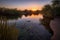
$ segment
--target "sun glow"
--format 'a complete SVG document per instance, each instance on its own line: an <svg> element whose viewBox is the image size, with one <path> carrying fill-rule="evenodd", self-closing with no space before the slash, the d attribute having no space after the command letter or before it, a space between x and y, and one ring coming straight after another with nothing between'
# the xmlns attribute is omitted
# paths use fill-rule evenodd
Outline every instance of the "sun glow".
<svg viewBox="0 0 60 40"><path fill-rule="evenodd" d="M37 8L33 8L30 10L34 11L39 10Z"/></svg>

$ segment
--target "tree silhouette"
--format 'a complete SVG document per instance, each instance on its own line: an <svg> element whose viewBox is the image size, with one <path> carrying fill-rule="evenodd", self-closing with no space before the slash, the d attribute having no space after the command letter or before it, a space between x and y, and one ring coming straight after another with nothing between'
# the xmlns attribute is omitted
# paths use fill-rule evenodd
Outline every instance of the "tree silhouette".
<svg viewBox="0 0 60 40"><path fill-rule="evenodd" d="M52 33L53 33L50 27L50 25L49 25L51 20L56 17L60 17L60 0L52 0L52 4L50 6L49 4L44 6L42 10L42 12L44 16L44 18L41 22L44 26L45 24L45 28L46 28Z"/></svg>
<svg viewBox="0 0 60 40"><path fill-rule="evenodd" d="M60 0L52 0L52 6L55 7L60 7Z"/></svg>

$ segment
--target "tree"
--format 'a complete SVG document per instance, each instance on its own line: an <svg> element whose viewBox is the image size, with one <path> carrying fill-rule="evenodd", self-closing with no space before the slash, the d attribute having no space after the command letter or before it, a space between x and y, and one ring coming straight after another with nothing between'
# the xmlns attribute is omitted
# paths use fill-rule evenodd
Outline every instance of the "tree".
<svg viewBox="0 0 60 40"><path fill-rule="evenodd" d="M49 23L50 25L50 22L53 18L52 9L51 5L47 4L49 5L45 5L42 10L43 16L44 17L42 21L41 19L41 22L50 33L53 34L53 31L51 29Z"/></svg>
<svg viewBox="0 0 60 40"><path fill-rule="evenodd" d="M55 7L60 7L60 0L52 0L52 6Z"/></svg>
<svg viewBox="0 0 60 40"><path fill-rule="evenodd" d="M53 11L52 12L54 13L54 17L59 17L60 15L60 0L52 0L52 7Z"/></svg>
<svg viewBox="0 0 60 40"><path fill-rule="evenodd" d="M51 5L45 5L42 10L44 15L44 16L52 18L52 14L53 15L51 11L52 11L52 9Z"/></svg>
<svg viewBox="0 0 60 40"><path fill-rule="evenodd" d="M48 5L50 4L44 6L42 10L42 11L44 18L41 22L45 27L46 28L51 32L52 32L50 26L51 25L49 25L51 20L56 17L60 17L60 1L58 0L52 0L52 5Z"/></svg>

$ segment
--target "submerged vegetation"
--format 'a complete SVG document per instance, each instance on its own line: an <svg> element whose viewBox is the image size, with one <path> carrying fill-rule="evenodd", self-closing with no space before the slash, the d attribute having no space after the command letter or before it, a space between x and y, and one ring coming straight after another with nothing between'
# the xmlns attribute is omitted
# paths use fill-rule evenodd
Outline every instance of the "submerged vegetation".
<svg viewBox="0 0 60 40"><path fill-rule="evenodd" d="M6 25L2 26L4 25L0 24L0 40L17 40L18 36L18 30L14 27L12 26L10 27Z"/></svg>
<svg viewBox="0 0 60 40"><path fill-rule="evenodd" d="M17 40L18 36L18 31L15 27L14 25L10 26L7 24L7 21L5 17L3 21L2 19L4 18L0 19L0 40Z"/></svg>

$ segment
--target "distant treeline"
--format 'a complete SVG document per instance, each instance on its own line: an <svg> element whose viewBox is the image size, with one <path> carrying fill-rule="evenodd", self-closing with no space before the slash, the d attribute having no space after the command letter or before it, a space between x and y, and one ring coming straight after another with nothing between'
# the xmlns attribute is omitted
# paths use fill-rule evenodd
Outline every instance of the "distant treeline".
<svg viewBox="0 0 60 40"><path fill-rule="evenodd" d="M27 9L23 11L19 10L18 11L15 7L15 9L11 9L3 7L0 7L0 15L5 16L16 16L27 15L36 14L36 15L40 13L42 11L38 10L33 12L34 11L28 10Z"/></svg>
<svg viewBox="0 0 60 40"><path fill-rule="evenodd" d="M19 11L15 10L17 9L12 9L4 8L0 8L0 15L7 16L15 16L19 15Z"/></svg>

